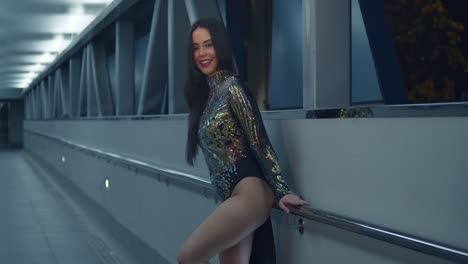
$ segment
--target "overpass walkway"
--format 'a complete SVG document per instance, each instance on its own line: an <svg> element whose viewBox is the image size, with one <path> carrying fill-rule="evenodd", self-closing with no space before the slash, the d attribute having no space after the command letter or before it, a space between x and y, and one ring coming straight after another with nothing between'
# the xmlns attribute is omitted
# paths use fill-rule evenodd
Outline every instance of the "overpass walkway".
<svg viewBox="0 0 468 264"><path fill-rule="evenodd" d="M12 264L88 264L123 263L136 263L123 247L104 232L86 214L47 174L34 163L24 151L18 150L0 149L0 262Z"/></svg>

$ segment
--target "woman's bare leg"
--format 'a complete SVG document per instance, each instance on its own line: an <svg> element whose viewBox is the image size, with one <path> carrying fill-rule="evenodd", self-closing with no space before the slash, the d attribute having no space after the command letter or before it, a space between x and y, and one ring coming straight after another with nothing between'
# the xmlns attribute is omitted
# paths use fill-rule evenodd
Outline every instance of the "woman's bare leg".
<svg viewBox="0 0 468 264"><path fill-rule="evenodd" d="M220 256L220 263L223 264L230 264L249 263L251 253L254 234L254 232L252 232L246 237L238 243L232 247L227 249L220 253L219 258Z"/></svg>
<svg viewBox="0 0 468 264"><path fill-rule="evenodd" d="M273 192L266 182L256 177L246 177L237 184L231 197L221 204L192 234L184 244L179 254L179 263L190 264L208 263L211 258L220 253L235 246L253 232L257 228L265 222L269 216L273 202ZM251 246L247 247L241 243L239 254L246 254L250 255Z"/></svg>

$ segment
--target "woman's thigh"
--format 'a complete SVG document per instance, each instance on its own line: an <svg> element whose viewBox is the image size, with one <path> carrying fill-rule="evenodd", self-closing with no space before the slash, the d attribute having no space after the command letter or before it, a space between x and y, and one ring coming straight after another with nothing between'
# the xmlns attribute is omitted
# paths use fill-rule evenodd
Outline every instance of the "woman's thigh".
<svg viewBox="0 0 468 264"><path fill-rule="evenodd" d="M253 239L255 230L247 236L238 243L232 247L225 250L219 254L220 264L241 264L245 263L248 264L249 262L252 249Z"/></svg>
<svg viewBox="0 0 468 264"><path fill-rule="evenodd" d="M179 255L179 261L182 263L200 263L208 260L223 251L234 246L249 235L267 219L270 213L273 200L273 195L271 190L262 179L251 177L247 177L238 183L233 192L232 196L221 204L192 234L184 244Z"/></svg>

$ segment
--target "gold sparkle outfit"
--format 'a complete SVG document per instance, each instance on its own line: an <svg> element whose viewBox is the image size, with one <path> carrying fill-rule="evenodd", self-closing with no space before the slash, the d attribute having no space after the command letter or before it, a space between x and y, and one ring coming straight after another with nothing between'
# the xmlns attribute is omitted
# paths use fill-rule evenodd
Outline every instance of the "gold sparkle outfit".
<svg viewBox="0 0 468 264"><path fill-rule="evenodd" d="M248 176L260 177L266 181L272 188L276 200L291 192L282 176L277 156L268 138L258 106L248 90L244 87L236 76L226 71L219 71L214 75L207 78L208 84L210 89L206 108L201 116L198 133L200 141L200 145L210 172L210 178L216 188L218 196L223 200L229 198L234 188L239 181Z"/></svg>

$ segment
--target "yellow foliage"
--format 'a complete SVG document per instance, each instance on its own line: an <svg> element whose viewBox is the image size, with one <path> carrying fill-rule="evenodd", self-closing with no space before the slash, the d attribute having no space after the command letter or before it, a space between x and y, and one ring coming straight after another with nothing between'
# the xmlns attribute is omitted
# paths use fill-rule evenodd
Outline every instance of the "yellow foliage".
<svg viewBox="0 0 468 264"><path fill-rule="evenodd" d="M464 30L464 25L448 17L448 12L441 0L385 0L385 11L394 37L395 45L401 61L403 78L408 89L408 98L410 102L421 103L456 100L455 80L449 79L448 75L454 72L468 73L468 61L460 49L461 34Z"/></svg>

